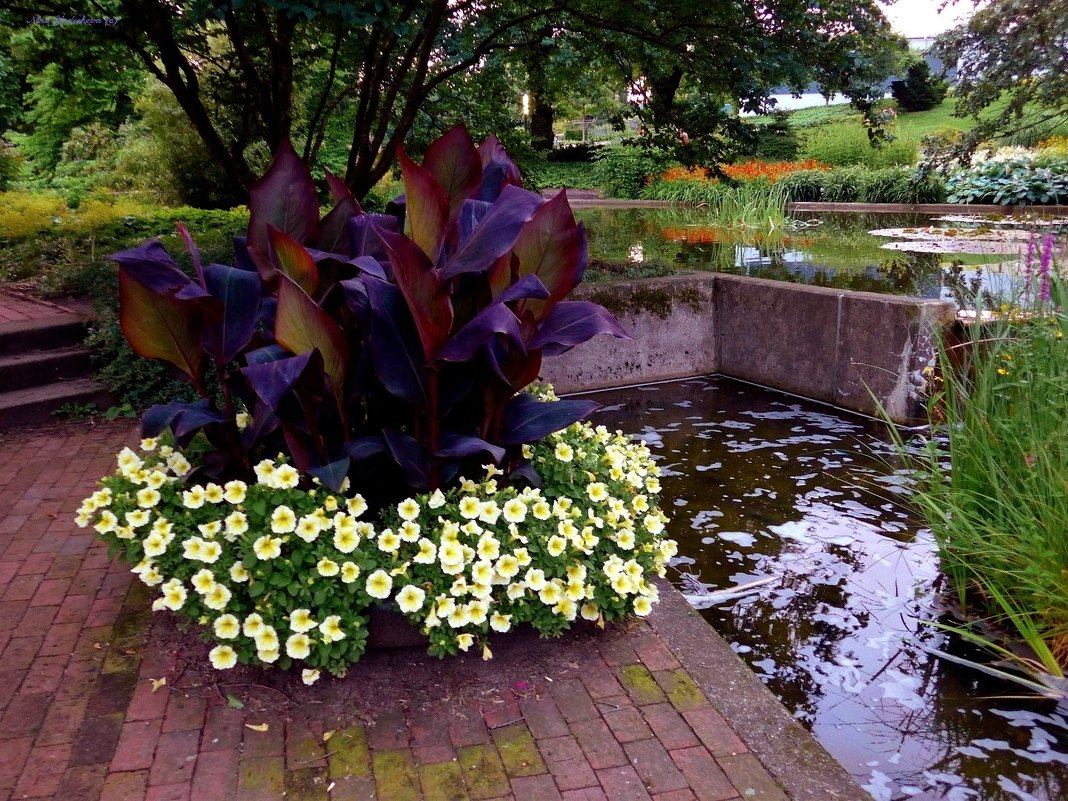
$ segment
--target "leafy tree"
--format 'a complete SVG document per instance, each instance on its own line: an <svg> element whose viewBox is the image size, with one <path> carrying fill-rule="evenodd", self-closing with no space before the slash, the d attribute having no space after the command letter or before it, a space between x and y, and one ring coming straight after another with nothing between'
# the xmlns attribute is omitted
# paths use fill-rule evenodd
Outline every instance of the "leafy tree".
<svg viewBox="0 0 1068 801"><path fill-rule="evenodd" d="M167 0L1 0L3 7L25 13L119 17L116 26L89 26L75 38L67 27L56 29L72 59L91 58L92 38L119 44L171 92L210 155L234 186L246 191L253 181L256 147L272 151L286 138L294 139L305 162L316 163L330 133L346 132L344 181L361 197L391 168L398 145L419 125L427 108L506 55L518 55L565 34L578 54L599 54L635 86L645 83L649 96L639 110L652 130L677 143L679 130L686 130L694 154L721 152L735 124L722 108L726 100L746 109L761 110L772 87L785 84L799 89L814 78L826 87L847 92L865 110L874 102L872 53L888 34L888 26L875 1L741 0L555 0L550 4L525 0L379 0L372 3L339 3L334 0L204 0L179 6Z"/></svg>
<svg viewBox="0 0 1068 801"><path fill-rule="evenodd" d="M907 68L905 80L896 80L891 83L891 93L901 108L911 112L928 110L940 104L945 97L948 90L947 81L932 76L927 60L921 58Z"/></svg>
<svg viewBox="0 0 1068 801"><path fill-rule="evenodd" d="M990 0L984 4L975 3L976 10L968 22L943 34L937 42L935 51L945 64L957 64L956 113L960 116L973 116L977 123L957 144L952 155L969 154L979 143L992 137L1045 131L1068 120L1068 0Z"/></svg>

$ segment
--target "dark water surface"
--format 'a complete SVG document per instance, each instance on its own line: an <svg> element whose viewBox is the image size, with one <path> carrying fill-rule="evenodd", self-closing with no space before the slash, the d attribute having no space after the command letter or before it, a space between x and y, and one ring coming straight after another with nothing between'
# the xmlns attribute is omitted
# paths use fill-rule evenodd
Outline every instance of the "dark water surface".
<svg viewBox="0 0 1068 801"><path fill-rule="evenodd" d="M790 227L767 233L731 231L721 228L707 212L685 207L659 208L583 208L575 213L587 226L590 259L614 262L656 263L680 270L708 270L828 287L931 298L952 297L944 285L944 269L955 257L965 262L965 276L975 277L975 266L1012 260L1007 256L995 253L955 255L893 251L880 248L890 239L871 236L869 230L940 224L931 217L913 214L796 213ZM989 290L1004 291L1009 277L986 268L982 282Z"/></svg>
<svg viewBox="0 0 1068 801"><path fill-rule="evenodd" d="M929 531L901 503L901 482L881 425L814 403L726 379L703 378L592 394L604 406L594 420L642 436L660 460L665 509L673 518L668 530L681 543L676 567L698 579L669 576L700 607L702 585L720 589L770 579L742 596L716 603L701 612L782 702L878 801L905 799L1057 800L1068 798L1068 709L1049 701L1010 699L1020 688L933 656L924 649L934 647L973 659L980 655L931 625L940 615L938 565Z"/></svg>

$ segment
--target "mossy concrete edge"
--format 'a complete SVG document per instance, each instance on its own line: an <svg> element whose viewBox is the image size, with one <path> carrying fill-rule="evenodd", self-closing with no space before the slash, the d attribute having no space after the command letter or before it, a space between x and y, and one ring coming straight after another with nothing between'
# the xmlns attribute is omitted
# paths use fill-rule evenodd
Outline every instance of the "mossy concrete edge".
<svg viewBox="0 0 1068 801"><path fill-rule="evenodd" d="M659 580L660 601L648 619L649 624L745 744L794 801L872 801L871 796L860 787L837 761L800 725L727 644L672 585Z"/></svg>

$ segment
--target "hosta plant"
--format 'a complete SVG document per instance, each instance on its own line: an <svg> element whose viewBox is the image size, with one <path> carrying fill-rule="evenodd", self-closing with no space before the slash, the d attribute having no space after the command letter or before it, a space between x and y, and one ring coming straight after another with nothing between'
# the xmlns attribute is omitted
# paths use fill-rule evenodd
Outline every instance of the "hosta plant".
<svg viewBox="0 0 1068 801"><path fill-rule="evenodd" d="M92 525L159 594L153 606L180 612L203 625L217 669L242 663L301 665L309 683L324 669L339 674L364 651L370 605L394 603L427 636L433 654L456 653L523 622L554 635L580 616L600 623L630 613L647 615L657 594L650 579L674 553L674 543L661 539L665 518L654 501L660 487L647 448L581 421L596 404L529 391L545 357L559 354L599 333L627 337L610 313L592 303L566 300L586 269L586 237L562 195L548 202L521 187L518 171L492 136L477 147L459 126L428 147L422 166L399 154L405 192L384 214L366 214L341 182L326 175L335 206L323 218L309 171L286 143L251 192L249 234L235 242L236 265L203 264L185 229L181 228L196 274L184 274L157 241L118 254L122 330L137 353L164 361L196 388L201 400L153 407L144 415L142 451L122 451L118 469L79 509L78 524Z"/></svg>

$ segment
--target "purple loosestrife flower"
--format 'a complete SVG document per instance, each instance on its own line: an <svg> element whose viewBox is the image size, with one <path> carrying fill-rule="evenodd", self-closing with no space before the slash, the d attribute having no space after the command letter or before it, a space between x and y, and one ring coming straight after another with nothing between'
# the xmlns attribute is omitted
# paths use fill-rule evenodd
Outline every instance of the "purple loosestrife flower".
<svg viewBox="0 0 1068 801"><path fill-rule="evenodd" d="M1052 261L1054 241L1054 235L1048 232L1043 238L1038 275L1039 285L1039 301L1046 304L1050 299L1050 286L1051 282L1050 273Z"/></svg>
<svg viewBox="0 0 1068 801"><path fill-rule="evenodd" d="M1032 230L1028 239L1024 267L1024 277L1025 281L1024 288L1024 292L1025 296L1030 296L1032 288L1034 258L1035 254L1035 248L1036 232Z"/></svg>

